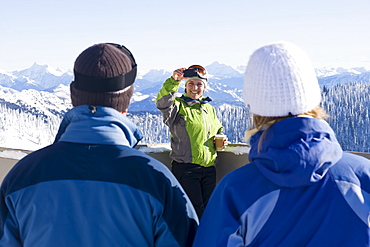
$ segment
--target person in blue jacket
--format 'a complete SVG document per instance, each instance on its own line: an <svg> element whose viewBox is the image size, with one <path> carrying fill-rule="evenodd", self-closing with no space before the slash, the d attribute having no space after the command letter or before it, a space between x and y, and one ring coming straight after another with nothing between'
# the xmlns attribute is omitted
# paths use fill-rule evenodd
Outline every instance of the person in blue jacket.
<svg viewBox="0 0 370 247"><path fill-rule="evenodd" d="M370 246L370 160L347 152L343 152L332 129L324 119L326 115L323 109L319 106L321 99L321 93L314 69L304 51L293 44L286 42L276 42L257 49L250 58L245 73L243 97L253 116L253 128L247 132L251 146L249 157L250 163L226 175L216 187L201 219L193 246L301 246L310 247L327 246L355 247Z"/></svg>
<svg viewBox="0 0 370 247"><path fill-rule="evenodd" d="M74 80L70 86L73 108L65 115L53 144L30 154L18 162L7 175L3 181L0 194L0 246L13 247L23 246L27 247L90 246L191 246L198 223L198 219L189 199L169 169L163 164L138 150L133 148L142 138L142 132L125 116L134 88L133 84L137 73L137 66L131 53L123 46L115 44L101 43L92 46L83 51L77 58L74 65Z"/></svg>

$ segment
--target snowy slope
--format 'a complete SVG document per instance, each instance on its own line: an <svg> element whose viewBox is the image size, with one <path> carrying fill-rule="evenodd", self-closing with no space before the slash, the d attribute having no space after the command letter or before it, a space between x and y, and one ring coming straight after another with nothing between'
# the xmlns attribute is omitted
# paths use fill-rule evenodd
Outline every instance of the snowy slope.
<svg viewBox="0 0 370 247"><path fill-rule="evenodd" d="M7 72L0 69L0 146L7 147L33 150L52 143L62 117L71 107L69 92L69 85L73 78L73 74L69 71L54 69L46 65L35 64L28 69L20 71ZM243 79L243 72L244 66L233 68L219 62L215 62L206 67L210 75L209 85L205 94L213 99L212 103L216 108L219 116L231 141L241 142L245 131L250 121L242 99ZM135 83L135 92L129 109L130 117L145 133L144 143L155 143L168 142L169 133L167 127L163 125L159 111L155 108L155 99L165 79L171 76L172 72L161 70L152 70L144 75L140 75ZM353 111L353 107L359 107L360 111L367 108L366 102L367 89L359 86L352 87L350 86L343 90L336 89L336 95L327 91L337 85L350 85L354 83L370 84L370 72L363 68L344 69L340 68L322 68L316 70L320 84L327 94L324 98L325 104L331 112L343 116L348 112ZM341 120L341 125L335 118L331 119L333 126L345 126L344 122L353 117L348 116ZM360 119L362 131L369 126L366 119ZM343 105L340 111L333 109L336 105ZM184 88L183 82L180 86L179 92L183 92ZM350 138L354 134L349 133L343 140ZM367 112L363 112L362 116L367 116ZM350 94L352 89L356 96ZM347 103L348 98L352 100ZM143 117L147 121L142 121Z"/></svg>

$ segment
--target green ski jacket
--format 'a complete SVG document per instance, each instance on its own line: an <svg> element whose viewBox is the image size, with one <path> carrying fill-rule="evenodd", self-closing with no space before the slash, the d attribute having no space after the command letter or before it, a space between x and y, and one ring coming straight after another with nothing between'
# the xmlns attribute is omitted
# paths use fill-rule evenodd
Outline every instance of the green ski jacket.
<svg viewBox="0 0 370 247"><path fill-rule="evenodd" d="M171 153L170 157L177 162L182 163L189 163L198 164L206 167L214 165L216 161L217 155L216 149L214 143L214 136L222 131L223 127L218 119L214 108L208 102L212 100L209 97L198 100L194 100L188 97L186 93L179 97L175 97L181 83L170 77L164 83L158 94L156 101L156 105L163 115L163 122L169 127L171 135Z"/></svg>

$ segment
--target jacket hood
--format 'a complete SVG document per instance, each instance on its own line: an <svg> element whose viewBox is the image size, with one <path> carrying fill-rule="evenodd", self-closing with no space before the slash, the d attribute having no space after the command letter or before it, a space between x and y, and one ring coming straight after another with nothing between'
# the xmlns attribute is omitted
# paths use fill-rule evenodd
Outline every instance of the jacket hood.
<svg viewBox="0 0 370 247"><path fill-rule="evenodd" d="M258 143L263 131L258 132L252 136L250 141L251 145L249 156L250 161L255 163L257 167L264 176L271 181L276 184L283 187L293 187L307 186L322 179L327 172L342 156L342 150L337 140L333 131L327 122L318 119L305 117L294 117L279 121L268 129L266 134L263 138L262 144L258 152Z"/></svg>
<svg viewBox="0 0 370 247"><path fill-rule="evenodd" d="M65 115L61 124L54 142L61 141L79 143L94 144L117 145L123 145L133 147L143 138L141 131L124 115L111 107L82 105L73 108Z"/></svg>

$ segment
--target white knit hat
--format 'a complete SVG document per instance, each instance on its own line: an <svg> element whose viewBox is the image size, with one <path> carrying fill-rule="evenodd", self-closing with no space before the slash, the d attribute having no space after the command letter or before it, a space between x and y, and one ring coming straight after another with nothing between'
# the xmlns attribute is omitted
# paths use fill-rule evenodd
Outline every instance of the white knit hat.
<svg viewBox="0 0 370 247"><path fill-rule="evenodd" d="M306 53L295 45L285 42L279 42L264 46L255 51L250 58L245 73L243 95L245 103L249 106L251 112L260 116L275 117L279 117L304 113L313 109L320 104L321 98L321 94L315 71Z"/></svg>

